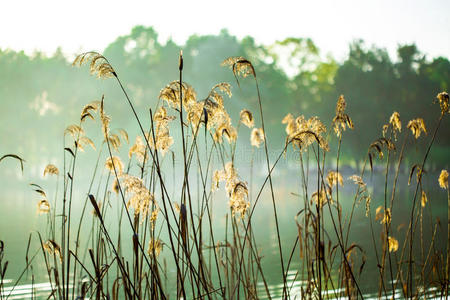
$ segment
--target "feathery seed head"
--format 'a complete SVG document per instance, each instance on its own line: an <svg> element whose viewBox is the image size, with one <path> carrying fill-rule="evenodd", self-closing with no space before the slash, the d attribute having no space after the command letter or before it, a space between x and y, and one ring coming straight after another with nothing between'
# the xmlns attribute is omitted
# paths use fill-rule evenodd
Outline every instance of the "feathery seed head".
<svg viewBox="0 0 450 300"><path fill-rule="evenodd" d="M45 199L38 201L37 210L38 214L42 214L49 213L50 211L50 206L49 202Z"/></svg>
<svg viewBox="0 0 450 300"><path fill-rule="evenodd" d="M326 133L326 128L324 124L316 117L312 117L307 120L302 116L297 117L294 122L292 116L287 115L282 122L287 123L286 131L288 134L288 139L292 140L294 148L296 147L302 151L306 151L307 147L314 143L314 142L318 142L320 147L325 151L328 151L329 149L328 143L322 135Z"/></svg>
<svg viewBox="0 0 450 300"><path fill-rule="evenodd" d="M418 118L416 119L410 120L407 126L410 130L411 129L413 136L414 134L415 139L418 139L420 136L422 132L427 133L424 121L422 118Z"/></svg>
<svg viewBox="0 0 450 300"><path fill-rule="evenodd" d="M155 201L154 196L145 186L143 182L140 178L126 174L122 175L122 183L127 193L132 194L127 203L127 209L133 208L135 216L141 215L141 225L149 213L151 204L156 204ZM150 220L151 222L156 221L157 211L152 211Z"/></svg>
<svg viewBox="0 0 450 300"><path fill-rule="evenodd" d="M328 199L332 200L331 197L331 195L323 188L318 192L314 192L311 197L311 203L312 203L316 204L319 208L323 208L323 207L327 202L328 204Z"/></svg>
<svg viewBox="0 0 450 300"><path fill-rule="evenodd" d="M246 76L252 75L256 78L256 74L253 66L252 63L243 57L239 56L240 57L230 57L224 60L221 65L224 66L229 66L232 70L237 80L237 76L248 77Z"/></svg>
<svg viewBox="0 0 450 300"><path fill-rule="evenodd" d="M375 221L378 221L382 219L384 215L384 210L383 206L379 205L381 206L377 207L375 214Z"/></svg>
<svg viewBox="0 0 450 300"><path fill-rule="evenodd" d="M342 136L342 131L345 131L348 126L351 129L355 128L354 127L353 122L349 116L345 113L346 103L346 102L343 95L341 95L338 100L336 106L336 114L334 118L333 119L333 124L334 130L338 138Z"/></svg>
<svg viewBox="0 0 450 300"><path fill-rule="evenodd" d="M119 136L116 134L112 134L107 136L107 140L112 147L115 151L119 151L119 147L121 146L121 142Z"/></svg>
<svg viewBox="0 0 450 300"><path fill-rule="evenodd" d="M135 142L135 144L130 147L128 155L130 159L134 153L135 154L138 161L141 163L144 161L146 147L141 136L137 136Z"/></svg>
<svg viewBox="0 0 450 300"><path fill-rule="evenodd" d="M47 174L56 175L60 174L58 169L55 165L51 164L48 164L44 170L43 174L44 178Z"/></svg>
<svg viewBox="0 0 450 300"><path fill-rule="evenodd" d="M81 54L76 57L72 64L74 66L81 66L85 64L89 63L90 71L91 74L96 74L98 78L108 78L116 76L113 67L109 63L107 59L102 55L96 52L86 52Z"/></svg>
<svg viewBox="0 0 450 300"><path fill-rule="evenodd" d="M61 263L63 259L63 258L60 246L53 240L47 240L42 246L44 250L48 252L50 255L54 255L58 257L60 261Z"/></svg>
<svg viewBox="0 0 450 300"><path fill-rule="evenodd" d="M265 139L264 135L264 132L262 128L253 128L252 132L251 133L251 145L259 148L259 147L262 142L263 144Z"/></svg>
<svg viewBox="0 0 450 300"><path fill-rule="evenodd" d="M394 238L389 236L388 239L388 244L389 252L396 252L398 249L398 245L399 247L398 241Z"/></svg>
<svg viewBox="0 0 450 300"><path fill-rule="evenodd" d="M248 201L248 191L247 182L240 180L240 179L235 168L234 167L232 162L228 162L225 166L223 170L216 170L213 175L212 182L212 191L217 189L220 181L225 181L225 188L227 192L229 199L229 205L232 211L232 215L234 216L238 214L243 218L247 210L250 206L250 203Z"/></svg>
<svg viewBox="0 0 450 300"><path fill-rule="evenodd" d="M123 172L124 166L121 160L118 156L112 156L108 157L105 163L105 167L114 175L116 170L118 176L120 176Z"/></svg>
<svg viewBox="0 0 450 300"><path fill-rule="evenodd" d="M390 208L386 208L384 211L383 217L380 223L383 224L390 224L391 222L391 212Z"/></svg>
<svg viewBox="0 0 450 300"><path fill-rule="evenodd" d="M348 179L352 180L354 184L358 185L358 189L356 195L358 201L358 205L362 200L365 200L366 212L366 217L368 217L370 212L370 209L371 197L369 193L366 185L361 177L357 175L353 175L348 178Z"/></svg>
<svg viewBox="0 0 450 300"><path fill-rule="evenodd" d="M70 134L75 140L79 137L83 135L84 135L84 131L80 126L73 124L71 125L70 125L65 129L64 134Z"/></svg>
<svg viewBox="0 0 450 300"><path fill-rule="evenodd" d="M327 175L327 182L330 188L338 184L341 186L343 186L343 179L342 175L338 172L333 171L329 171Z"/></svg>
<svg viewBox="0 0 450 300"><path fill-rule="evenodd" d="M439 186L443 189L448 189L449 187L448 179L449 175L447 170L443 169L440 174L438 181L439 182Z"/></svg>
<svg viewBox="0 0 450 300"><path fill-rule="evenodd" d="M87 145L89 145L95 152L96 148L92 140L89 138L85 136L81 137L80 137L77 144L78 149L80 149L80 151L84 151L84 147Z"/></svg>
<svg viewBox="0 0 450 300"><path fill-rule="evenodd" d="M173 81L164 88L160 91L159 98L167 102L170 107L175 108L180 108L180 81ZM184 81L181 85L181 89L183 100L183 106L187 111L190 106L196 102L196 93L192 87Z"/></svg>
<svg viewBox="0 0 450 300"><path fill-rule="evenodd" d="M394 132L396 131L401 132L402 127L400 118L400 114L398 112L394 111L390 118L390 120L389 122L392 126Z"/></svg>
<svg viewBox="0 0 450 300"><path fill-rule="evenodd" d="M249 128L252 128L254 125L254 121L252 113L248 110L246 109L242 109L240 113L240 122Z"/></svg>
<svg viewBox="0 0 450 300"><path fill-rule="evenodd" d="M155 256L156 259L160 254L163 248L163 244L161 240L159 239L153 239L149 241L148 251L147 252L151 257Z"/></svg>
<svg viewBox="0 0 450 300"><path fill-rule="evenodd" d="M442 115L443 114L450 113L449 100L449 96L447 92L442 92L437 95L437 100L438 98L441 110Z"/></svg>
<svg viewBox="0 0 450 300"><path fill-rule="evenodd" d="M422 190L421 201L421 206L424 207L425 207L428 200L427 197L426 193Z"/></svg>
<svg viewBox="0 0 450 300"><path fill-rule="evenodd" d="M92 112L97 112L99 107L100 107L100 101L93 101L93 102L86 104L83 108L80 117L81 122L83 122L87 119L85 118L91 118L93 121L94 119L94 115L93 117Z"/></svg>
<svg viewBox="0 0 450 300"><path fill-rule="evenodd" d="M344 97L345 96L341 95L340 96L338 99L336 106L336 115L340 115L344 113L345 111L346 106L346 102Z"/></svg>
<svg viewBox="0 0 450 300"><path fill-rule="evenodd" d="M222 170L215 170L213 174L211 186L211 190L212 192L216 191L219 187L219 182L225 180L226 176L225 172Z"/></svg>

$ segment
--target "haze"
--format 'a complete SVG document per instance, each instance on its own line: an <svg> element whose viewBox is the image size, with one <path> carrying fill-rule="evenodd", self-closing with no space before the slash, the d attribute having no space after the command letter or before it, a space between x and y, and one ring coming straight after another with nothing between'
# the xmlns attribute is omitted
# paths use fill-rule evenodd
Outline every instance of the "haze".
<svg viewBox="0 0 450 300"><path fill-rule="evenodd" d="M348 52L348 44L356 38L363 38L368 45L374 44L387 49L390 54L394 54L398 44L414 43L426 54L431 57L442 56L448 57L450 50L450 41L447 37L450 26L450 19L447 15L450 8L450 2L442 0L426 1L386 1L355 1L351 0L337 1L328 0L320 1L294 1L280 0L275 2L261 1L243 1L231 0L226 2L195 0L197 1L130 1L126 2L98 1L59 1L53 0L31 1L4 1L0 14L0 49L24 50L29 54L37 49L51 55L60 45L65 54L71 55L82 50L93 50L102 51L119 36L126 34L136 25L153 26L160 35L160 43L171 38L180 45L192 34L218 34L221 29L227 28L231 34L241 38L248 35L254 37L257 43L269 44L287 37L311 37L324 54L330 53L339 60L343 59Z"/></svg>

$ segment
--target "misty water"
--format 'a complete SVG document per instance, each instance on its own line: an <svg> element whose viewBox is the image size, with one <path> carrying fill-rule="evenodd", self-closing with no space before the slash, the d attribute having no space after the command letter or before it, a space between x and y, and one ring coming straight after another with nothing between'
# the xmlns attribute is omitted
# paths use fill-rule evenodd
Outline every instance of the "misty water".
<svg viewBox="0 0 450 300"><path fill-rule="evenodd" d="M47 216L37 214L36 204L40 199L29 184L31 182L37 183L44 187L48 197L53 202L58 188L57 205L61 205L61 180L54 177L44 178L40 175L41 167L36 167L22 175L12 163L7 163L3 172L0 220L0 238L5 244L5 260L9 261L6 277L4 294L11 292L11 299L29 299L32 286L38 296L46 296L51 290L39 246L38 231L42 234L44 241L48 231ZM273 180L284 261L288 260L298 234L295 216L304 207L300 182L300 173L296 164L287 159L281 161L273 175ZM266 186L258 203L252 221L256 242L261 252L263 270L273 298L281 297L283 288L274 215L268 186ZM378 286L378 271L373 249L374 245L369 225L369 219L365 215L365 203L361 203L355 208L349 240L349 245L354 242L363 248L368 258L362 272L357 278L362 289L368 298L375 297ZM438 219L445 225L447 219L446 194L436 187L438 174L430 172L424 178L424 188L428 194L428 204L424 209L423 230L424 244L428 245L432 232L429 215L431 214L434 222ZM414 194L415 184L408 185L408 173L403 171L399 179L393 210L392 235L399 237L400 250L407 227ZM212 202L214 231L216 241L225 241L225 228L227 215L229 211L224 190L222 186L216 193ZM372 219L376 208L384 203L384 174L379 170L365 177L372 199L371 207ZM73 219L76 225L86 197L88 181L92 172L86 165L78 170L82 175L76 184L82 188L74 190ZM343 214L346 218L351 211L356 185L346 178L358 172L352 168L343 166L344 187L340 187L340 202L343 208ZM302 266L297 246L290 265L287 280L292 295L300 295ZM262 163L254 167L251 193L252 203L265 178L265 168ZM121 203L117 196L111 194L109 216L112 221L107 222L113 236L118 233L115 222ZM88 202L87 213L81 235L82 248L92 247L86 244L93 218L91 212L92 208ZM132 243L129 225L124 221L122 227L124 253L130 252ZM446 226L442 226L437 230L436 249L445 250L446 236ZM374 237L380 252L380 231L383 227L373 219ZM178 203L176 195L178 178L174 181L167 175L167 186ZM330 219L325 217L325 230L335 242L335 233ZM244 162L238 169L244 178L250 178L250 164ZM36 255L29 269L23 272L27 263L27 245L31 234L31 242L28 253L28 260ZM175 265L168 264L168 281L175 281L169 275L176 275ZM171 262L171 251L165 247L160 257ZM310 195L317 188L311 175L309 187ZM260 283L258 291L261 297L265 297L264 285ZM361 263L361 258L357 257L355 261L357 270ZM161 238L164 242L168 240L163 229ZM417 241L415 251L419 251L419 246ZM161 224L157 224L157 230L161 230ZM402 296L398 289L396 297ZM12 290L17 281L18 287ZM57 225L61 221L57 216ZM388 195L392 192L389 186ZM98 188L94 183L94 191ZM312 167L310 173L314 174ZM331 298L333 292L329 291Z"/></svg>

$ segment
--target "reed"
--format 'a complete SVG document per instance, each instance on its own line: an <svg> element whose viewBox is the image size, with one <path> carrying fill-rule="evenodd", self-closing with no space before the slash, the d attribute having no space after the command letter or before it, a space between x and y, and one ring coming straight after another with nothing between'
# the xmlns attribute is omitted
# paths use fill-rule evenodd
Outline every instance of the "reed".
<svg viewBox="0 0 450 300"><path fill-rule="evenodd" d="M115 123L107 113L109 104L107 96L83 106L76 124L68 126L64 132L64 161L61 173L57 166L49 164L42 173L62 183L62 191L56 190L53 204L40 184L31 185L40 198L37 211L47 218L47 231L30 235L24 271L33 274L33 265L42 258L51 287L48 299L225 299L294 298L299 296L307 299L364 298L367 290L362 283L363 271L369 268L378 274L378 287L370 290L380 298L419 298L427 296L447 296L449 280L450 220L446 253L436 246L436 237L441 229L425 208L430 205L423 181L428 159L439 128L449 112L447 92L437 95L440 108L433 134L428 138L424 121L419 118L410 121L403 133L400 113L394 112L373 143L369 145L362 170L346 179L341 173L341 154L345 131L357 126L346 112L345 96L338 97L335 116L328 127L316 117L286 115L281 122L286 125L286 142L276 156L271 157L263 110L265 101L260 92L255 68L249 59L241 57L227 58L222 65L230 67L239 87L246 76L254 80L259 113L256 117L248 108L240 112L238 125L234 127L226 106L232 96L230 83L218 83L202 100L198 100L195 89L183 80L183 55L179 56L179 78L162 89L156 107L149 108L149 119L141 118L118 74L107 58L95 51L78 55L73 64L77 66L88 64L91 73L100 78L110 78L116 81L139 129L134 144L130 145L128 131L110 128ZM292 207L298 234L289 244L282 242L283 233L279 226L277 186L272 175L288 153L298 157L298 207ZM276 235L279 281L282 285L282 295L275 295L271 288L255 229L254 214L263 201L270 201ZM396 206L399 174L404 167L411 169L409 179L415 186L408 227L403 236L391 226L400 207ZM351 241L355 211L365 210L367 230L373 243L373 249L365 249L356 241ZM240 134L249 136L247 143L252 150L250 178L242 178L236 152L242 141ZM405 166L404 158L420 137L429 141L421 162ZM254 153L263 145L265 175L262 181L253 179ZM89 172L79 169L79 158L87 145L98 153ZM12 294L4 291L3 281L8 265L4 260L5 245L0 240L0 299L8 299ZM378 164L384 171L384 183L371 191L366 183ZM344 212L343 203L351 201L342 194L344 183L356 186L350 212ZM86 122L97 122L101 140L95 142L87 137ZM450 201L447 171L443 170L436 185L446 190L450 217ZM228 211L218 212L212 208L221 194L228 198ZM81 200L76 195L81 181L89 178L89 186ZM430 240L424 238L423 218L429 219L432 236ZM370 199L382 194L383 205L373 210ZM23 158L11 154L0 157L0 162L7 157L18 159L23 170ZM74 211L74 201L83 201L81 213ZM224 220L224 233L216 230L220 220ZM337 150L334 158L328 152L333 146ZM370 252L377 262L367 261ZM299 291L294 289L294 282L301 283ZM121 152L126 146L127 158ZM175 165L179 157L182 167Z"/></svg>

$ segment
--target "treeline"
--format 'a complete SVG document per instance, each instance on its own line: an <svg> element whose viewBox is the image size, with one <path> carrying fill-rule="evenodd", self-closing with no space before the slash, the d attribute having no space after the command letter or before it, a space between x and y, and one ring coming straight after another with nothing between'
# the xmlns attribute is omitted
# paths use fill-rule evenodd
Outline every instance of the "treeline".
<svg viewBox="0 0 450 300"><path fill-rule="evenodd" d="M355 124L355 130L344 134L344 148L347 158L361 158L370 143L382 134L382 125L387 123L393 111L399 111L405 131L409 119L423 117L429 132L433 128L440 111L438 105L433 103L435 96L443 90L448 91L450 82L450 61L445 57L427 58L414 44L398 46L397 57L392 58L384 48L368 47L361 40L353 42L349 47L348 57L341 63L330 56L324 57L311 39L290 38L272 45L259 45L250 37L239 40L224 30L220 34L204 36L193 35L181 46L170 40L163 44L158 41L158 33L151 27L136 26L128 35L119 37L107 47L103 53L114 67L129 91L142 116L148 116L148 108L157 105L159 90L177 77L178 52L183 49L185 66L184 79L195 88L199 99L206 97L210 88L218 82L226 81L233 84L233 98L226 103L236 122L239 111L243 108L256 110L256 95L253 81L243 80L239 88L230 71L220 66L221 62L229 56L243 56L251 60L255 68L262 95L268 131L271 146L283 146L285 135L281 119L289 112L296 115L303 114L308 117L317 115L328 125L333 119L336 100L343 93L348 105L348 112ZM57 146L62 144L62 131L67 125L77 121L81 107L85 104L106 94L108 108L116 122L131 130L135 125L123 101L120 91L114 82L94 80L87 71L69 67L71 62L59 51L49 57L38 52L31 56L10 50L0 50L0 109L1 117L0 138L1 152L16 152L32 160L54 153ZM448 163L447 150L450 145L450 127L446 124L441 127L434 155L437 161Z"/></svg>

